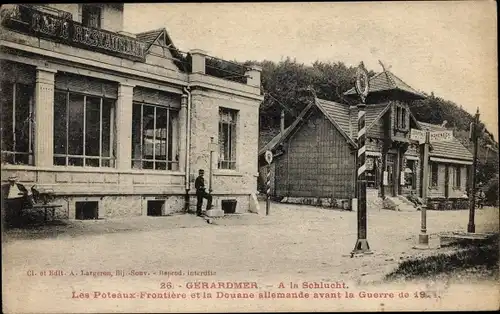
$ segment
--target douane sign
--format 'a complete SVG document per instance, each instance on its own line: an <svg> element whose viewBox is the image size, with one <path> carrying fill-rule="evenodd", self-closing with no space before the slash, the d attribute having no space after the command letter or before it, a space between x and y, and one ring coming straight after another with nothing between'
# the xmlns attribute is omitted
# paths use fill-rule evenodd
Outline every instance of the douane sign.
<svg viewBox="0 0 500 314"><path fill-rule="evenodd" d="M432 131L434 132L430 132L430 142L442 142L451 141L453 138L453 132L451 131Z"/></svg>
<svg viewBox="0 0 500 314"><path fill-rule="evenodd" d="M425 139L426 135L427 132L429 133L429 142L431 143L442 142L451 141L453 138L453 131L443 130L445 131L425 131L415 129L411 129L410 135L410 139L413 140L417 141L421 144L425 143Z"/></svg>
<svg viewBox="0 0 500 314"><path fill-rule="evenodd" d="M33 8L21 5L16 5L14 9L10 11L6 18L4 24L10 28L37 36L50 38L67 44L84 48L118 55L127 58L135 60L144 60L146 44L130 37L99 29L84 26L77 22L54 15L36 10Z"/></svg>

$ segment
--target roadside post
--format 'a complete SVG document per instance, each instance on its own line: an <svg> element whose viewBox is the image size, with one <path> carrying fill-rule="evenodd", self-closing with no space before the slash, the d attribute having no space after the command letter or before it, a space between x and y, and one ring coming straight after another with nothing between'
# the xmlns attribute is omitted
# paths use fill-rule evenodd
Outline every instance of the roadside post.
<svg viewBox="0 0 500 314"><path fill-rule="evenodd" d="M431 143L449 141L453 138L453 132L448 130L440 131L426 131L415 129L411 129L410 134L410 139L419 142L419 145L424 146L421 148L422 176L422 191L421 196L424 202L427 202L429 179L429 148ZM426 203L421 208L421 226L418 241L418 245L414 248L421 249L429 249L429 237L427 233L426 222L427 218L426 213Z"/></svg>
<svg viewBox="0 0 500 314"><path fill-rule="evenodd" d="M214 137L211 137L210 140L209 147L210 155L210 159L209 161L210 163L209 187L209 194L211 194L213 190L212 188L213 172L213 154L217 149L217 143L214 142Z"/></svg>
<svg viewBox="0 0 500 314"><path fill-rule="evenodd" d="M423 131L416 129L412 129L410 133L410 139L415 140L419 142L419 146L422 145L421 151L422 173L422 191L421 196L425 203L427 199L428 186L429 180L429 145L430 135L428 131ZM426 203L421 208L421 224L420 233L418 239L418 246L415 248L424 249L429 248L429 237L427 233L426 224Z"/></svg>
<svg viewBox="0 0 500 314"><path fill-rule="evenodd" d="M370 248L367 239L367 224L366 201L366 148L365 144L366 136L366 123L365 119L366 113L366 100L369 90L369 82L368 73L364 66L363 62L361 62L357 70L357 76L355 88L362 101L357 105L358 109L358 126L357 143L358 147L357 158L358 162L357 175L358 197L357 208L357 240L354 249L351 254L351 258L355 254L370 254Z"/></svg>
<svg viewBox="0 0 500 314"><path fill-rule="evenodd" d="M472 139L474 147L473 156L473 162L471 174L471 186L470 193L471 197L469 211L469 220L467 230L468 233L475 233L475 217L476 195L476 171L477 167L478 139L479 115L479 109L478 107L475 115L475 119L471 127Z"/></svg>
<svg viewBox="0 0 500 314"><path fill-rule="evenodd" d="M269 215L270 211L270 203L271 183L271 163L273 159L273 154L271 151L267 150L265 153L265 159L268 164L268 170L266 176L266 215Z"/></svg>

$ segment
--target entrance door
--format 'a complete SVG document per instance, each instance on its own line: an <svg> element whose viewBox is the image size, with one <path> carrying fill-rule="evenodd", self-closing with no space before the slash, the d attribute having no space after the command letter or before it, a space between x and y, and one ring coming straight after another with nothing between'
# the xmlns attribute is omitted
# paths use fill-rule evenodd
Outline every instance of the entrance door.
<svg viewBox="0 0 500 314"><path fill-rule="evenodd" d="M395 195L395 178L394 180L396 170L395 167L395 162L396 156L392 154L388 154L387 157L387 162L388 182L388 187L387 191L389 195L394 197Z"/></svg>

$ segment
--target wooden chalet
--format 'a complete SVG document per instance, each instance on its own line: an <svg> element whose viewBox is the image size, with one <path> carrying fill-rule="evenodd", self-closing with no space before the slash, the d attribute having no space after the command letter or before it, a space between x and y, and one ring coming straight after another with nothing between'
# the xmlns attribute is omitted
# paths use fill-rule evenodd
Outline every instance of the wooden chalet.
<svg viewBox="0 0 500 314"><path fill-rule="evenodd" d="M281 132L259 150L259 163L262 179L271 170L271 195L286 201L302 203L317 203L347 207L356 194L357 116L357 107L339 103L323 100L312 95L306 99L307 105L296 120L286 129L282 128ZM367 197L396 197L410 194L412 190L417 195L422 196L421 185L422 172L420 147L419 143L410 139L410 130L414 128L420 130L445 130L441 126L418 122L411 113L409 106L409 100L423 99L425 96L412 88L387 70L370 78L370 88L366 106L367 146ZM463 197L466 191L467 165L472 164L472 154L454 137L451 141L432 144L430 148L430 181L428 195L429 199L438 198L450 199ZM268 167L262 157L266 150L272 150L275 159ZM343 95L356 101L357 95L352 88Z"/></svg>

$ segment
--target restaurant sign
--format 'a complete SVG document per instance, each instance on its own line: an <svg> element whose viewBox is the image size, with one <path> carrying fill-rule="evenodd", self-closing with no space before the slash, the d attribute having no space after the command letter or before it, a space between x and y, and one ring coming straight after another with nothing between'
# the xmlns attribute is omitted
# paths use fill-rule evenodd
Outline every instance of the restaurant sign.
<svg viewBox="0 0 500 314"><path fill-rule="evenodd" d="M4 26L39 37L49 38L66 44L83 48L120 56L126 58L138 61L144 61L146 48L145 43L139 41L134 38L104 30L85 26L70 19L39 11L32 7L21 5L14 5L11 9L2 11L2 18Z"/></svg>

